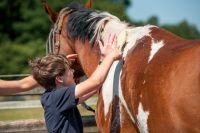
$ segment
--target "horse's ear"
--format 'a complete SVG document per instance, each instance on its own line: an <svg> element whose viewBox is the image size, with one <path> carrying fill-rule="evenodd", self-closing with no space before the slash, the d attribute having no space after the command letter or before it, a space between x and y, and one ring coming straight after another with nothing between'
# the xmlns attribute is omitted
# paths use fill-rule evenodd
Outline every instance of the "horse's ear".
<svg viewBox="0 0 200 133"><path fill-rule="evenodd" d="M50 20L54 23L56 22L58 15L58 14L55 10L51 8L47 1L48 0L41 0L43 5L43 8L48 15Z"/></svg>
<svg viewBox="0 0 200 133"><path fill-rule="evenodd" d="M85 4L85 8L89 8L88 9L92 8L92 0L87 0L89 1Z"/></svg>

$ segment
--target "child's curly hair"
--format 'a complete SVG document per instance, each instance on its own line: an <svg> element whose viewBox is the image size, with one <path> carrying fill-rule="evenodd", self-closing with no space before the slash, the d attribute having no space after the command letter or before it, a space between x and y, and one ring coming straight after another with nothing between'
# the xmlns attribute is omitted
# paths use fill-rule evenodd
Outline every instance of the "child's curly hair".
<svg viewBox="0 0 200 133"><path fill-rule="evenodd" d="M41 58L36 58L35 60L29 61L29 65L30 65L32 69L32 73L34 78L40 85L46 89L52 89L56 86L55 81L56 76L61 76L65 73L66 69L68 71L70 68L70 63L64 55L52 54L50 54L46 56Z"/></svg>

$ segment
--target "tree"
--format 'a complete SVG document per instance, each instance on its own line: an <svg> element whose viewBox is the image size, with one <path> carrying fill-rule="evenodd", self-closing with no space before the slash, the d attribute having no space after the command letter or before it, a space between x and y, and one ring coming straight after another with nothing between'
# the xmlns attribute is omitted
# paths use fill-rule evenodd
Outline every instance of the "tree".
<svg viewBox="0 0 200 133"><path fill-rule="evenodd" d="M157 17L155 16L151 16L147 21L148 24L157 25L159 25L159 21Z"/></svg>
<svg viewBox="0 0 200 133"><path fill-rule="evenodd" d="M42 5L40 0L34 1L30 1L14 0L16 1L8 0L2 0L0 3L0 17L1 21L0 30L0 36L1 34L0 42L7 40L14 41L16 41L20 43L25 43L30 41L31 40L39 39L46 40L46 39L48 35L51 24L43 10ZM106 0L97 0L93 2L94 4L94 9L103 10L105 10L114 14L118 16L122 19L127 21L127 17L124 12L125 6L123 3L123 1L115 2L110 1ZM58 11L63 8L66 7L62 5L67 5L73 0L58 1L60 2L53 0L49 0L49 3L51 3L51 6Z"/></svg>
<svg viewBox="0 0 200 133"><path fill-rule="evenodd" d="M162 27L174 33L175 34L187 39L195 39L200 38L200 33L194 25L191 25L185 20L181 22L176 25L163 25Z"/></svg>
<svg viewBox="0 0 200 133"><path fill-rule="evenodd" d="M145 25L150 24L158 26L163 28L177 35L186 39L196 39L200 38L200 33L197 28L193 25L189 24L186 20L179 22L181 23L175 24L166 24L162 25L159 23L159 19L157 16L153 16L151 17L146 21L133 21L131 22L137 26Z"/></svg>
<svg viewBox="0 0 200 133"><path fill-rule="evenodd" d="M28 0L24 1L20 0L2 0L0 3L0 17L1 21L0 30L0 54L1 52L0 60L1 64L0 65L0 74L28 73L30 73L30 69L28 69L28 60L33 58L37 56L45 55L45 42L47 38L52 24L48 19L47 15L44 11L40 0ZM123 4L123 0L118 1L108 0L94 0L93 4L94 4L93 8L98 10L107 11L117 16L123 20L129 20L125 13L125 5ZM61 1L53 0L48 0L51 6L57 11L59 11L70 3L73 0L59 0ZM85 0L80 2L83 4L87 1ZM78 2L81 0L77 0Z"/></svg>

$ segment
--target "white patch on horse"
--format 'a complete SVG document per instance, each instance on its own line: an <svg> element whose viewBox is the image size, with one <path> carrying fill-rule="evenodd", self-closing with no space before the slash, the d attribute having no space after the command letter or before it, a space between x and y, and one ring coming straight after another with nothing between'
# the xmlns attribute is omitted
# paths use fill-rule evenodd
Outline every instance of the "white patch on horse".
<svg viewBox="0 0 200 133"><path fill-rule="evenodd" d="M119 18L118 18L115 16L107 12L97 13L93 12L95 13L91 13L90 18L88 21L89 21L98 17L102 17L103 19L100 20L96 25L93 37L92 38L90 41L90 42L94 40L95 38L97 42L99 41L102 35L101 34L102 30L105 30L106 26L105 28L105 23L108 22L106 25L107 25L111 22L114 22L120 24L120 22ZM91 27L89 28L92 28L92 24Z"/></svg>
<svg viewBox="0 0 200 133"><path fill-rule="evenodd" d="M139 103L138 112L137 116L138 126L140 133L148 133L148 125L147 120L148 122L149 111L144 111L142 104L143 103Z"/></svg>
<svg viewBox="0 0 200 133"><path fill-rule="evenodd" d="M120 124L121 128L124 122L124 118L122 114L122 105L120 101Z"/></svg>
<svg viewBox="0 0 200 133"><path fill-rule="evenodd" d="M143 83L143 85L147 82L144 80Z"/></svg>
<svg viewBox="0 0 200 133"><path fill-rule="evenodd" d="M114 96L118 96L120 100L121 104L125 109L133 123L135 123L134 117L133 117L131 112L129 108L128 107L123 95L121 85L121 70L123 65L123 61L122 60L120 61L115 61L112 65L110 69L106 79L102 87L102 91L104 106L104 112L105 118L106 118L110 105L114 97ZM143 27L139 27L128 29L124 29L120 32L125 31L127 36L126 39L126 43L127 43L123 51L123 57L127 57L126 56L129 50L135 47L136 41L144 37L145 36L150 36L151 29L149 29L156 26L154 26L148 25ZM104 30L105 34L104 33L104 39L106 38L106 34L108 36L110 35L105 33L108 31ZM108 27L105 29L109 29ZM102 49L100 49L101 51L102 53ZM120 116L121 117L122 117L121 113Z"/></svg>
<svg viewBox="0 0 200 133"><path fill-rule="evenodd" d="M104 104L104 113L105 117L107 115L110 104L113 98L113 89L114 77L115 69L118 63L118 61L115 61L112 65L107 76L106 80L105 80L103 85L102 88L102 92Z"/></svg>
<svg viewBox="0 0 200 133"><path fill-rule="evenodd" d="M107 43L104 41L107 41L109 37L110 34L116 34L118 37L123 30L124 32L124 28L125 30L127 26L125 25L127 24L121 23L120 22L113 19L109 21L106 25L104 29L104 32L102 32L101 37L99 39L101 38L104 44Z"/></svg>
<svg viewBox="0 0 200 133"><path fill-rule="evenodd" d="M152 41L151 48L150 57L149 55L148 63L152 60L154 56L160 49L161 48L164 46L164 42L162 41L156 42Z"/></svg>
<svg viewBox="0 0 200 133"><path fill-rule="evenodd" d="M127 30L127 38L126 43L127 41L126 47L124 49L123 53L123 57L126 57L127 54L130 49L135 47L136 41L139 41L137 40L141 39L146 36L150 36L151 38L150 31L151 33L151 28L156 27L156 26L151 25L147 25L142 27L137 27L130 29Z"/></svg>

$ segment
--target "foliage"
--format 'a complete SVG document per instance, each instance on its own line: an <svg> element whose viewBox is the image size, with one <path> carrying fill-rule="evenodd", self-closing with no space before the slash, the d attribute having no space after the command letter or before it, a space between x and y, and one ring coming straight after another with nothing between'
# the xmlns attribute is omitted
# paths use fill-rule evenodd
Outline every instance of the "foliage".
<svg viewBox="0 0 200 133"><path fill-rule="evenodd" d="M25 43L32 40L39 39L45 40L47 38L51 24L47 16L42 7L40 0L34 1L30 1L14 0L16 1L8 0L2 0L0 3L0 15L2 22L0 26L0 42L2 42L6 40L14 41L22 43ZM106 0L96 0L94 3L94 9L103 10L108 11L118 16L122 19L127 19L126 15L125 14L125 13L121 11L124 10L125 6L123 5L121 1L117 3ZM66 6L73 0L67 0L58 2L54 0L49 0L49 2L54 9L58 11L66 5Z"/></svg>
<svg viewBox="0 0 200 133"><path fill-rule="evenodd" d="M146 22L144 20L143 22L141 21L137 22L133 21L134 22L131 22L137 26L139 26L149 24L156 25L165 29L173 33L186 39L199 39L200 37L200 33L195 26L190 24L185 20L177 24L167 24L161 25L159 22L159 18L155 16L153 16L149 18Z"/></svg>
<svg viewBox="0 0 200 133"><path fill-rule="evenodd" d="M45 55L45 41L48 35L49 31L51 27L51 23L48 18L42 7L41 0L28 1L16 0L15 1L9 0L2 0L0 3L0 17L1 21L0 30L0 54L1 52L0 61L1 62L0 69L0 74L7 74L26 73L30 73L30 69L28 67L28 60L33 58L37 56ZM106 0L96 0L94 3L94 9L102 10L107 11L114 14L118 16L122 19L128 19L124 12L125 6L122 0L118 1ZM57 11L68 5L72 0L59 1L52 0L48 0L51 6ZM82 4L86 2L86 0L83 0ZM79 2L79 0L76 1Z"/></svg>
<svg viewBox="0 0 200 133"><path fill-rule="evenodd" d="M0 73L1 75L6 74L14 74L23 73L25 74L30 73L30 70L28 66L28 62L29 60L34 58L37 56L41 56L45 55L45 46L43 41L39 40L35 40L34 42L29 42L25 44L15 43L11 42L7 42L1 45L0 46L0 54L1 52L0 61L1 61L0 68Z"/></svg>
<svg viewBox="0 0 200 133"><path fill-rule="evenodd" d="M190 25L187 21L183 21L181 22L176 25L168 25L166 24L162 26L164 28L176 34L177 35L178 35L184 38L191 39L196 39L200 38L200 33L194 25Z"/></svg>
<svg viewBox="0 0 200 133"><path fill-rule="evenodd" d="M0 61L0 74L30 73L30 69L28 69L28 60L33 58L39 56L45 55L45 41L48 35L50 29L52 25L42 7L41 0L28 0L24 1L20 0L0 0L0 18L1 22L0 29L0 54L1 52ZM130 5L130 0L94 0L93 4L94 4L93 8L98 10L107 11L119 17L121 20L130 21L125 13L125 10L128 5ZM200 38L200 34L196 27L187 23L187 21L184 21L176 25L163 25L162 27L172 32L185 38L191 39ZM57 11L64 7L68 5L72 0L58 0L60 1L52 0L48 0L51 6ZM150 18L145 22L137 22L133 21L132 23L138 25L152 24L160 26L159 19L155 16ZM88 0L76 0L75 1L83 4Z"/></svg>

